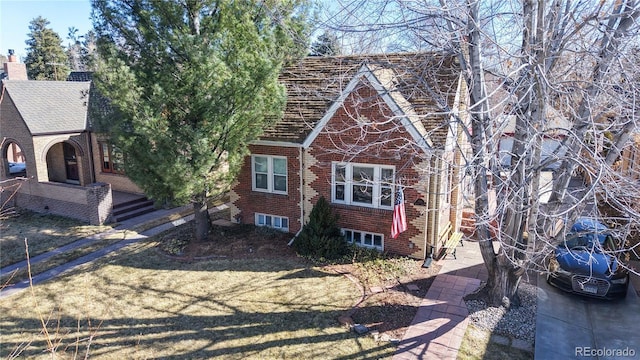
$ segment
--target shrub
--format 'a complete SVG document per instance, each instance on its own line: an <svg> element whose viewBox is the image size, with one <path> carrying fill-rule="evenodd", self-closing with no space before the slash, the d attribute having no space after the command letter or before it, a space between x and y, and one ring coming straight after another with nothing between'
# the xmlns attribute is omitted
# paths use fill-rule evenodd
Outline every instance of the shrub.
<svg viewBox="0 0 640 360"><path fill-rule="evenodd" d="M363 247L354 244L350 246L348 255L347 256L347 262L356 263L363 263L385 258L385 254L376 249Z"/></svg>
<svg viewBox="0 0 640 360"><path fill-rule="evenodd" d="M312 209L309 222L303 228L301 232L292 244L298 254L315 259L322 260L333 260L343 257L348 251L348 247L346 241L337 225L338 216L332 210L327 200L322 196Z"/></svg>

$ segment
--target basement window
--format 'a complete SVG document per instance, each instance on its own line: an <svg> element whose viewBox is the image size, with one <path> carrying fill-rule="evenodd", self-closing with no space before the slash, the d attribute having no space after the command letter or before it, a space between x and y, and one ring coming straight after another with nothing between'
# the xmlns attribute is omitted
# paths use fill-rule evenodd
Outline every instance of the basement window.
<svg viewBox="0 0 640 360"><path fill-rule="evenodd" d="M289 221L287 217L284 217L259 213L255 213L255 226L262 226L269 227L283 231L288 232L289 228Z"/></svg>

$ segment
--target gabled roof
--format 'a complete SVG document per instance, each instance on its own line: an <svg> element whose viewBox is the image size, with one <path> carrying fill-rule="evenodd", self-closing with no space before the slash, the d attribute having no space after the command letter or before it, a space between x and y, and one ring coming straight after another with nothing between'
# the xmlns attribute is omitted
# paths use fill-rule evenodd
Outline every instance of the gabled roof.
<svg viewBox="0 0 640 360"><path fill-rule="evenodd" d="M6 94L10 96L32 135L55 133L81 132L87 129L87 116L90 82L44 81L9 81L4 82Z"/></svg>
<svg viewBox="0 0 640 360"><path fill-rule="evenodd" d="M407 53L358 56L308 57L295 64L284 69L280 77L287 90L287 104L282 118L271 127L265 130L261 140L303 144L322 119L337 102L345 98L347 87L357 75L362 75L363 64L374 78L365 75L359 84L367 86L375 85L370 82L375 79L382 88L376 89L381 96L386 96L396 104L410 122L414 122L420 133L437 145L444 144L448 130L449 115L445 113L444 106L453 109L459 76L458 68L453 57L449 57L433 53Z"/></svg>
<svg viewBox="0 0 640 360"><path fill-rule="evenodd" d="M84 81L92 81L93 79L93 72L91 71L71 71L66 80L67 81L83 82Z"/></svg>

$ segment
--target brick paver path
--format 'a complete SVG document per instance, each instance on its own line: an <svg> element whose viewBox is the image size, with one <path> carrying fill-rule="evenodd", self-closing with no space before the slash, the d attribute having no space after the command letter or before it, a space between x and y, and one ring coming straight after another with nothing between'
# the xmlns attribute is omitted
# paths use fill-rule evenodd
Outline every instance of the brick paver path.
<svg viewBox="0 0 640 360"><path fill-rule="evenodd" d="M455 360L468 324L468 312L463 299L464 295L472 292L479 287L481 280L486 280L487 276L486 270L481 257L478 244L474 242L465 241L464 246L457 248L457 260L449 257L438 262L442 267L423 300L410 326L399 344L395 354L392 360L439 359L450 359Z"/></svg>
<svg viewBox="0 0 640 360"><path fill-rule="evenodd" d="M468 312L463 300L463 296L478 288L481 280L446 274L439 274L429 289L417 312L411 325L399 345L392 360L427 359L456 359L458 351L468 324Z"/></svg>

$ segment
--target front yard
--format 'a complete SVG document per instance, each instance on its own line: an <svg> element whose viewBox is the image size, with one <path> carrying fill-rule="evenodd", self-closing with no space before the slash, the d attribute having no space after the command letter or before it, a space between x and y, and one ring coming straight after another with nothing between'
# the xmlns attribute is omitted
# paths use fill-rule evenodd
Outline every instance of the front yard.
<svg viewBox="0 0 640 360"><path fill-rule="evenodd" d="M357 301L360 295L353 283L344 276L315 267L307 267L292 259L217 259L192 263L169 260L155 249L156 242L150 241L127 248L127 253L105 259L86 268L34 288L34 297L28 291L0 301L1 357L6 359L13 350L23 350L21 357L50 358L43 350L52 346L64 359L77 353L83 357L88 347L91 358L120 359L153 358L359 358L363 357L384 358L392 353L393 347L386 343L377 343L369 336L360 337L338 325L337 318ZM47 322L48 336L42 333L41 318Z"/></svg>
<svg viewBox="0 0 640 360"><path fill-rule="evenodd" d="M290 235L252 227L214 228L210 241L181 248L191 233L190 224L185 224L46 283L0 301L1 358L9 358L17 353L21 357L50 358L52 348L61 359L88 354L94 358L390 358L395 348L388 340L378 342L370 335L357 335L339 323L337 318L347 315L392 339L402 335L437 270L429 272L420 269L421 262L407 259L374 260L369 264L316 266L299 257L286 245ZM28 234L55 233L53 239L39 238L44 243L54 243L61 231L51 222L48 230L24 230ZM21 225L24 218L6 221L5 226ZM418 286L419 290L406 290L408 282ZM370 294L370 287L383 288L382 292ZM363 291L368 293L367 301L361 302ZM347 271L357 276L344 276Z"/></svg>
<svg viewBox="0 0 640 360"><path fill-rule="evenodd" d="M356 253L353 264L315 265L298 257L287 245L290 235L252 226L214 227L208 242L199 243L188 242L193 225L188 223L131 246L28 291L0 300L0 357L51 358L51 350L56 352L55 358L75 358L87 354L98 359L181 358L312 358L316 359L389 358L394 354L396 339L401 339L439 269L436 263L428 269L421 268L422 262L404 258L376 259L367 257L366 252ZM378 332L361 335L349 331L338 321L345 316ZM31 234L40 232L44 243L55 241L64 230L49 222L49 229L29 230ZM458 358L479 358L495 350L491 343L483 347L470 342L473 354L462 352ZM5 222L4 227L22 221L15 218ZM43 235L48 233L54 234L52 240Z"/></svg>
<svg viewBox="0 0 640 360"><path fill-rule="evenodd" d="M84 237L109 230L112 226L94 226L75 220L58 216L37 214L29 211L21 211L18 215L7 219L0 219L0 246L2 253L0 257L0 268L22 261L26 260L25 245L25 238L28 239L30 257L32 257L75 241Z"/></svg>

